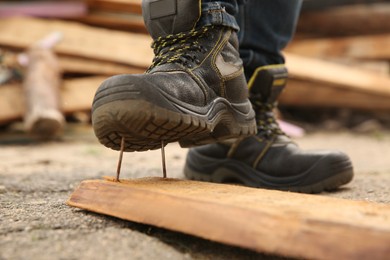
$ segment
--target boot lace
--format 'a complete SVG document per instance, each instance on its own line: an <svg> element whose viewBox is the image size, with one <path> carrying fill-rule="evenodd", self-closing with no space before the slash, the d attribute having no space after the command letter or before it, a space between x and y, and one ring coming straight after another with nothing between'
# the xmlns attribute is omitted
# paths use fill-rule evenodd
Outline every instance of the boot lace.
<svg viewBox="0 0 390 260"><path fill-rule="evenodd" d="M281 135L286 135L280 128L279 124L277 122L273 111L276 107L276 103L263 103L257 99L255 100L251 99L252 104L254 109L256 113L258 136L265 139L273 139Z"/></svg>
<svg viewBox="0 0 390 260"><path fill-rule="evenodd" d="M157 66L167 63L180 63L188 67L192 67L191 62L195 62L196 64L200 64L200 60L196 57L195 53L201 52L204 53L208 50L199 44L199 39L205 36L212 27L213 26L206 26L199 29L193 29L187 32L169 35L164 37L159 37L152 43L152 47L154 51L155 56L153 60L152 65L148 68L147 72L148 72Z"/></svg>

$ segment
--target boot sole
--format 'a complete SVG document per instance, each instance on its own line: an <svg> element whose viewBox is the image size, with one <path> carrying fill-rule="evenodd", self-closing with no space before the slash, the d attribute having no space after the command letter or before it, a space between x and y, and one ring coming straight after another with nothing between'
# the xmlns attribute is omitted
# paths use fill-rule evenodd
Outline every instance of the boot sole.
<svg viewBox="0 0 390 260"><path fill-rule="evenodd" d="M161 148L161 141L163 140L165 144L178 141L182 147L187 147L215 142L241 135L252 135L256 133L256 127L255 120L247 115L243 115L232 107L230 103L223 99L217 100L210 108L206 115L175 112L165 108L160 107L148 101L140 99L130 99L126 100L117 100L103 104L93 110L92 120L95 133L100 143L114 150L121 150L121 138L125 137L125 147L124 151L128 152L137 151L146 151Z"/></svg>
<svg viewBox="0 0 390 260"><path fill-rule="evenodd" d="M329 172L325 173L311 171L302 175L298 178L292 179L280 177L271 177L263 173L256 171L248 166L244 167L238 165L238 163L231 160L230 163L224 163L223 166L215 167L211 170L207 173L192 169L187 162L184 169L184 173L187 178L194 180L221 183L239 184L251 187L258 188L274 189L294 192L307 193L319 193L325 191L333 191L341 186L350 182L353 178L353 168L350 160L340 160L332 163L331 171L333 175L324 178L320 180L312 181L305 180L305 178L309 178L315 175L329 175ZM228 167L233 165L236 167ZM252 178L256 175L256 179ZM199 159L197 163L201 162ZM225 160L226 162L230 160Z"/></svg>

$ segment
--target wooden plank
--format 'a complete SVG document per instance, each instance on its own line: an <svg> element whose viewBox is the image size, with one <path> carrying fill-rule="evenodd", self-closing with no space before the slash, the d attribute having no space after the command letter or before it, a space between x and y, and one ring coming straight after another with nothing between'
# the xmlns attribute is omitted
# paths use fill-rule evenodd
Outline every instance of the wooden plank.
<svg viewBox="0 0 390 260"><path fill-rule="evenodd" d="M369 71L363 69L351 68L345 65L338 64L331 62L324 61L316 59L308 58L285 52L286 64L289 69L289 74L292 78L296 78L310 82L317 84L321 84L323 83L337 88L364 93L371 94L382 95L388 98L390 97L390 77L382 74Z"/></svg>
<svg viewBox="0 0 390 260"><path fill-rule="evenodd" d="M365 60L349 58L341 57L331 57L326 59L326 61L333 62L335 63L344 65L352 68L356 68L377 73L388 76L390 71L390 64L388 61L382 60Z"/></svg>
<svg viewBox="0 0 390 260"><path fill-rule="evenodd" d="M65 73L80 74L105 75L111 76L117 74L137 74L142 73L146 70L144 69L131 66L119 64L111 62L97 60L77 57L62 55L57 56L61 71ZM7 52L7 56L3 57L3 62L9 67L20 67L18 60L18 54L15 52Z"/></svg>
<svg viewBox="0 0 390 260"><path fill-rule="evenodd" d="M78 111L86 111L91 109L91 105L96 89L98 88L102 81L106 79L105 77L90 77L88 78L66 80L61 89L61 108L64 113L70 113ZM8 123L12 121L21 119L24 115L25 111L25 101L23 97L23 91L21 85L16 84L0 86L0 124Z"/></svg>
<svg viewBox="0 0 390 260"><path fill-rule="evenodd" d="M144 23L142 16L138 15L133 15L125 13L126 14L104 12L92 10L88 15L78 18L77 21L96 26L113 29L117 30L128 31L139 33L148 33Z"/></svg>
<svg viewBox="0 0 390 260"><path fill-rule="evenodd" d="M390 38L390 34L383 34L379 35L361 36L328 39L318 39L294 41L285 49L288 52L305 56L316 57L337 57L342 56L354 58L369 59L390 60Z"/></svg>
<svg viewBox="0 0 390 260"><path fill-rule="evenodd" d="M25 101L23 91L21 85L15 84L5 85L0 86L0 125L16 120L20 119L24 116L25 108Z"/></svg>
<svg viewBox="0 0 390 260"><path fill-rule="evenodd" d="M107 77L87 77L89 78L73 79L66 81L62 88L61 93L62 105L64 113L70 113L78 111L90 111L91 107L94 96L97 89L106 78Z"/></svg>
<svg viewBox="0 0 390 260"><path fill-rule="evenodd" d="M289 78L286 90L280 96L279 102L284 105L310 107L329 107L350 108L364 110L375 110L390 111L390 77L379 72L374 72L341 64L304 57L289 53L285 53L287 67L289 68Z"/></svg>
<svg viewBox="0 0 390 260"><path fill-rule="evenodd" d="M301 107L335 108L346 108L379 112L380 111L386 112L390 111L390 101L389 97L377 94L370 94L338 88L331 84L321 83L313 81L304 80L297 78L291 77L288 81L287 88L282 93L279 99L279 103L282 105Z"/></svg>
<svg viewBox="0 0 390 260"><path fill-rule="evenodd" d="M64 37L62 41L55 47L55 51L60 54L113 62L144 68L149 66L153 58L153 52L150 46L152 40L149 36L142 34L129 33L92 27L73 22L69 22L53 20L46 20L30 18L10 18L0 20L0 45L9 46L16 48L26 48L54 31L59 31L63 33Z"/></svg>
<svg viewBox="0 0 390 260"><path fill-rule="evenodd" d="M146 70L140 68L103 61L75 57L65 56L59 56L59 61L61 68L65 73L88 74L101 75L105 75L109 76L119 74L139 74L144 72Z"/></svg>
<svg viewBox="0 0 390 260"><path fill-rule="evenodd" d="M382 4L360 5L356 5L309 12L304 12L300 15L297 28L297 32L306 34L324 36L341 36L354 35L371 34L388 33L390 30L390 7L390 3L380 3Z"/></svg>
<svg viewBox="0 0 390 260"><path fill-rule="evenodd" d="M172 179L148 178L116 182L109 178L105 180L91 180L83 181L70 197L67 203L68 205L128 220L165 228L228 244L242 247L262 252L297 258L312 259L385 259L390 253L390 205L372 203L361 201L351 201L321 196L250 188L238 186Z"/></svg>

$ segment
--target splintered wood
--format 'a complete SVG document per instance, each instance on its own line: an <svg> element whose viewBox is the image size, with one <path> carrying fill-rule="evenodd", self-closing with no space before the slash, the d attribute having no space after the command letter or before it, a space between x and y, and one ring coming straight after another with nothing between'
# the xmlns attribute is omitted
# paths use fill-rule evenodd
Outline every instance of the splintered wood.
<svg viewBox="0 0 390 260"><path fill-rule="evenodd" d="M147 178L114 182L115 178L106 178L106 180L84 180L67 201L68 205L128 220L186 233L219 242L251 249L260 252L309 259L384 259L390 255L390 205L372 203L361 201L351 201L316 195L310 195L217 184L173 179Z"/></svg>

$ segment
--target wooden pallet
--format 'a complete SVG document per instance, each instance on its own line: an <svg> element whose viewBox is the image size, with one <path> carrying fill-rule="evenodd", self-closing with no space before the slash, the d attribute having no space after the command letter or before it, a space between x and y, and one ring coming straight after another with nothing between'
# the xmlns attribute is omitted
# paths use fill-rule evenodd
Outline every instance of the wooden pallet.
<svg viewBox="0 0 390 260"><path fill-rule="evenodd" d="M104 180L87 180L82 182L67 201L68 205L111 216L181 232L204 238L261 252L285 256L312 259L384 259L390 255L390 205L372 203L361 201L352 201L322 196L249 188L240 186L226 185L174 179L147 178L114 182L112 177Z"/></svg>

